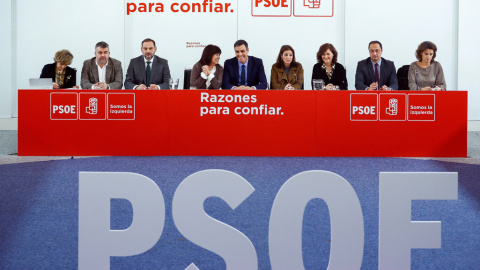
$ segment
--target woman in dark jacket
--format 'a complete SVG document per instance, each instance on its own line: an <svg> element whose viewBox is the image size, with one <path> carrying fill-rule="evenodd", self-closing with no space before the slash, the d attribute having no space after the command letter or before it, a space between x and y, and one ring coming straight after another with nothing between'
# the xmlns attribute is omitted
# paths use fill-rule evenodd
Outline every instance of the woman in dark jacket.
<svg viewBox="0 0 480 270"><path fill-rule="evenodd" d="M321 79L325 82L326 90L333 90L337 89L342 90L348 90L348 84L346 76L346 70L341 64L337 62L337 58L338 54L334 46L330 43L326 43L322 45L317 53L317 59L318 63L314 65L312 75L312 90L313 88L313 79Z"/></svg>
<svg viewBox="0 0 480 270"><path fill-rule="evenodd" d="M190 84L191 88L200 89L220 89L222 83L223 73L224 71L222 67L219 63L221 53L221 49L217 46L213 45L207 45L204 49L200 60L193 66L191 75L190 80Z"/></svg>
<svg viewBox="0 0 480 270"><path fill-rule="evenodd" d="M42 70L40 78L52 78L53 89L80 88L76 84L76 70L67 66L72 63L73 57L72 53L67 50L61 50L55 53L54 59L55 63L45 65Z"/></svg>

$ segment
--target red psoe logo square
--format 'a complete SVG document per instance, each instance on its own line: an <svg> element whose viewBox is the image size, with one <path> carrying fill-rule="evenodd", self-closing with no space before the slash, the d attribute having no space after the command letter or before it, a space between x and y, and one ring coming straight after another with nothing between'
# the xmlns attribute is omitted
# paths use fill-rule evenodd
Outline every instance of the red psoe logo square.
<svg viewBox="0 0 480 270"><path fill-rule="evenodd" d="M257 17L290 17L292 14L292 0L252 0L252 16Z"/></svg>
<svg viewBox="0 0 480 270"><path fill-rule="evenodd" d="M408 94L408 121L435 121L435 94Z"/></svg>
<svg viewBox="0 0 480 270"><path fill-rule="evenodd" d="M293 0L293 15L296 17L333 17L334 13L334 0Z"/></svg>
<svg viewBox="0 0 480 270"><path fill-rule="evenodd" d="M108 93L107 98L107 102L108 120L135 120L135 93Z"/></svg>
<svg viewBox="0 0 480 270"><path fill-rule="evenodd" d="M378 117L378 94L350 94L350 121L377 121Z"/></svg>
<svg viewBox="0 0 480 270"><path fill-rule="evenodd" d="M78 120L78 98L77 93L56 93L52 92L50 95L50 120Z"/></svg>
<svg viewBox="0 0 480 270"><path fill-rule="evenodd" d="M80 120L106 120L106 93L79 93L79 116Z"/></svg>
<svg viewBox="0 0 480 270"><path fill-rule="evenodd" d="M379 94L379 121L406 121L406 94Z"/></svg>

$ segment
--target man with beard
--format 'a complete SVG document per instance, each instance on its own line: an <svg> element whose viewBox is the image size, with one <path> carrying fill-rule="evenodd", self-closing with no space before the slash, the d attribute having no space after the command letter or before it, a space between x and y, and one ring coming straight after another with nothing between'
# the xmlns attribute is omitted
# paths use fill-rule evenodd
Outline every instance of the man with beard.
<svg viewBox="0 0 480 270"><path fill-rule="evenodd" d="M115 59L110 57L109 45L105 42L101 41L96 44L95 49L95 57L84 61L81 76L81 87L84 89L100 89L104 90L109 89L122 89L123 83L123 72L121 62Z"/></svg>
<svg viewBox="0 0 480 270"><path fill-rule="evenodd" d="M168 61L155 55L157 48L154 40L148 38L143 40L141 50L143 55L136 58L131 59L126 76L125 85L125 89L146 90L153 90L168 89L169 85L169 79L171 78Z"/></svg>

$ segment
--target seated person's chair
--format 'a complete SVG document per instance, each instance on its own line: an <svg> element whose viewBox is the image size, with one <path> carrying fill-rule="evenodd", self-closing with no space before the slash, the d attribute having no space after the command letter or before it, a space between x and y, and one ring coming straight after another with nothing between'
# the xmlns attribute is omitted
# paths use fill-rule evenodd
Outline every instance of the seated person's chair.
<svg viewBox="0 0 480 270"><path fill-rule="evenodd" d="M397 90L411 90L409 89L408 80L408 76L409 66L411 65L405 65L401 67L400 67L397 72L397 76L399 89Z"/></svg>
<svg viewBox="0 0 480 270"><path fill-rule="evenodd" d="M185 69L184 72L184 82L183 86L185 86L182 88L186 90L190 89L190 80L192 69Z"/></svg>

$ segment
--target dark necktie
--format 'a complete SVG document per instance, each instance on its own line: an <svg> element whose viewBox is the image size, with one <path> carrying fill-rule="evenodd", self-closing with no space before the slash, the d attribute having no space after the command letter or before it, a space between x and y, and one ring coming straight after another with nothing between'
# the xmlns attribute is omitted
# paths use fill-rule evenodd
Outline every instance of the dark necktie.
<svg viewBox="0 0 480 270"><path fill-rule="evenodd" d="M378 85L379 84L380 84L379 79L378 63L376 63L375 66L375 81ZM379 85L378 86L377 89L381 86Z"/></svg>
<svg viewBox="0 0 480 270"><path fill-rule="evenodd" d="M150 83L151 71L151 65L150 67L151 61L147 61L146 77L146 86L149 87L150 87Z"/></svg>
<svg viewBox="0 0 480 270"><path fill-rule="evenodd" d="M240 84L238 85L245 85L245 65L242 65L241 75Z"/></svg>

